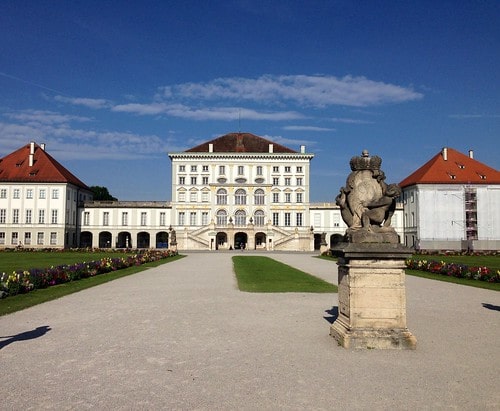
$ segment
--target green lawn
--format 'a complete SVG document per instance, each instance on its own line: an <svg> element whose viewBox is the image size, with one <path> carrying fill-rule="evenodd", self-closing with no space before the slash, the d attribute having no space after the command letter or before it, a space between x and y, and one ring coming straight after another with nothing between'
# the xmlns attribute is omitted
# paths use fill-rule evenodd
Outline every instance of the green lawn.
<svg viewBox="0 0 500 411"><path fill-rule="evenodd" d="M267 257L255 256L236 256L232 258L237 281L240 291L255 292L300 292L323 293L330 293L337 292L337 287L323 280Z"/></svg>
<svg viewBox="0 0 500 411"><path fill-rule="evenodd" d="M487 266L491 271L500 269L500 256L485 256L481 255L477 256L469 255L451 255L447 256L439 255L424 255L414 254L411 258L416 260L439 261L443 261L449 263L463 264L469 266ZM493 290L500 291L500 283L490 283L483 281L457 278L418 270L412 270L406 269L406 274L434 280L454 283L464 285ZM325 256L321 256L321 258L336 262L336 258Z"/></svg>
<svg viewBox="0 0 500 411"><path fill-rule="evenodd" d="M150 268L176 260L185 256L178 255L139 266L135 266L103 274L42 289L38 289L25 294L20 294L8 297L0 300L0 316L27 308L38 304L56 299L72 293L76 292L143 271ZM96 260L106 257L122 257L126 255L122 253L108 253L63 252L59 253L24 253L27 262L35 261L36 262L36 268L44 268L54 265ZM33 256L36 254L42 254L50 257L46 259ZM18 269L31 268L35 266L28 265L24 265ZM4 254L8 253L0 253L0 262ZM63 258L57 259L52 258L56 255ZM16 266L13 261L11 266ZM73 257L69 256L73 253Z"/></svg>
<svg viewBox="0 0 500 411"><path fill-rule="evenodd" d="M10 273L17 270L28 270L32 268L39 268L41 269L66 264L72 264L97 260L104 258L120 258L129 255L133 255L136 253L107 252L63 251L38 252L16 251L10 252L0 252L0 273Z"/></svg>

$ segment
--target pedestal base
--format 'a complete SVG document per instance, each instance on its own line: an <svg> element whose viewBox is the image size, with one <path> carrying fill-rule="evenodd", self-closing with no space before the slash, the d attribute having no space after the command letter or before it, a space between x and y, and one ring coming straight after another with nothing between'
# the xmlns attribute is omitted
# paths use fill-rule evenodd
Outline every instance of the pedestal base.
<svg viewBox="0 0 500 411"><path fill-rule="evenodd" d="M339 345L345 348L364 349L407 349L412 350L416 349L417 340L408 329L356 329L352 330L347 328L343 323L337 320L330 326L330 335L335 338Z"/></svg>
<svg viewBox="0 0 500 411"><path fill-rule="evenodd" d="M338 270L338 308L339 314L337 320L330 326L330 335L336 339L338 344L346 348L385 349L416 349L416 339L408 330L406 323L405 268L404 260L411 254L407 249L398 244L386 244L349 244L339 251Z"/></svg>

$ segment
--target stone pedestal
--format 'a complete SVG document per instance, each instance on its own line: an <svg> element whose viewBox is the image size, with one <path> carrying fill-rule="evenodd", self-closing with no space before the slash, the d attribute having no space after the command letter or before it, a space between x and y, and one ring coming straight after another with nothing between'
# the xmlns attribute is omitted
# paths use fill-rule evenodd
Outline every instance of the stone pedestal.
<svg viewBox="0 0 500 411"><path fill-rule="evenodd" d="M338 317L330 329L330 335L335 338L340 345L346 348L382 349L416 349L416 339L409 331L406 325L405 261L411 254L408 249L400 244L378 243L348 243L334 252L338 257L338 296L339 300Z"/></svg>

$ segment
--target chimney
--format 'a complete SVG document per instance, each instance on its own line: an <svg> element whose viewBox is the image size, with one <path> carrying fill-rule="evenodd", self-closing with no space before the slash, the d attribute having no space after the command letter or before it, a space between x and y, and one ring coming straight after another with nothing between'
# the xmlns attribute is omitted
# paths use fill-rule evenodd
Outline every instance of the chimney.
<svg viewBox="0 0 500 411"><path fill-rule="evenodd" d="M46 144L45 143L41 143L40 146L43 151L45 151Z"/></svg>
<svg viewBox="0 0 500 411"><path fill-rule="evenodd" d="M300 153L304 154L305 153L305 149L306 149L305 145L301 145L300 148Z"/></svg>
<svg viewBox="0 0 500 411"><path fill-rule="evenodd" d="M30 152L29 157L29 167L32 167L34 163L34 154L31 154Z"/></svg>
<svg viewBox="0 0 500 411"><path fill-rule="evenodd" d="M208 151L209 153L213 153L213 143L209 143Z"/></svg>
<svg viewBox="0 0 500 411"><path fill-rule="evenodd" d="M448 148L444 147L442 149L442 154L444 161L447 161L447 149Z"/></svg>
<svg viewBox="0 0 500 411"><path fill-rule="evenodd" d="M31 141L33 142L30 142L30 155L33 155L35 151L35 142Z"/></svg>
<svg viewBox="0 0 500 411"><path fill-rule="evenodd" d="M269 153L273 153L273 144L269 144Z"/></svg>
<svg viewBox="0 0 500 411"><path fill-rule="evenodd" d="M473 150L470 149L469 152L469 158L473 159L474 158L474 154Z"/></svg>

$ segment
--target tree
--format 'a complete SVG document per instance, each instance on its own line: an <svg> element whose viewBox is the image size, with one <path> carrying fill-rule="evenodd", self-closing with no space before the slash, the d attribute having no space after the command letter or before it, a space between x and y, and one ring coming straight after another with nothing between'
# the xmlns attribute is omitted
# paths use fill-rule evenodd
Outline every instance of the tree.
<svg viewBox="0 0 500 411"><path fill-rule="evenodd" d="M100 186L91 186L90 189L93 193L93 200L98 201L117 201L118 199L114 197L109 193L108 188Z"/></svg>

